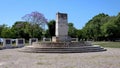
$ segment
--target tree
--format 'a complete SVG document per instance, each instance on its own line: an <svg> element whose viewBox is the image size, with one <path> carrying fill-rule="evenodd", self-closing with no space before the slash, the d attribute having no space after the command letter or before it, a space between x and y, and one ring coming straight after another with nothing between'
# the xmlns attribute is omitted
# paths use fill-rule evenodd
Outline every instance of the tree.
<svg viewBox="0 0 120 68"><path fill-rule="evenodd" d="M28 40L30 36L29 34L30 32L30 24L27 22L21 21L19 21L15 22L15 23L12 27L11 29L13 33L14 32L15 39L16 38L24 38Z"/></svg>
<svg viewBox="0 0 120 68"><path fill-rule="evenodd" d="M116 16L111 17L109 21L102 26L101 28L103 32L103 33L107 39L108 40L115 41L115 39L120 38L120 26L119 28L120 24L120 14L119 14Z"/></svg>
<svg viewBox="0 0 120 68"><path fill-rule="evenodd" d="M48 24L48 29L51 37L54 36L55 36L55 24L56 24L55 20L51 20Z"/></svg>
<svg viewBox="0 0 120 68"><path fill-rule="evenodd" d="M7 27L7 25L4 25L2 30L1 33L1 37L4 38L13 38L14 34L13 36L14 33L12 32L10 27Z"/></svg>
<svg viewBox="0 0 120 68"><path fill-rule="evenodd" d="M17 23L16 21L14 25L13 25L11 30L12 30L13 33L14 31L14 36L17 38L24 38L28 40L28 39L32 37L36 37L40 39L42 35L42 28L38 27L40 26L36 24L37 25L31 25L30 23L22 21L17 21ZM32 30L34 30L34 34L31 33L33 33ZM34 29L31 27L36 27Z"/></svg>
<svg viewBox="0 0 120 68"><path fill-rule="evenodd" d="M102 36L101 26L109 20L109 16L106 14L103 13L99 14L95 16L90 20L88 22L83 29L85 35L83 36L86 36L87 39L100 40Z"/></svg>
<svg viewBox="0 0 120 68"><path fill-rule="evenodd" d="M76 33L78 34L76 35L79 40L82 39L83 39L83 31L80 29L78 29Z"/></svg>
<svg viewBox="0 0 120 68"><path fill-rule="evenodd" d="M68 23L68 28L69 26L68 31L68 35L71 37L76 38L77 36L77 30L74 26L73 23Z"/></svg>
<svg viewBox="0 0 120 68"><path fill-rule="evenodd" d="M2 30L7 26L5 24L1 25L0 26L0 36L1 38Z"/></svg>
<svg viewBox="0 0 120 68"><path fill-rule="evenodd" d="M40 13L36 11L29 14L26 14L26 15L22 17L22 19L30 23L32 23L30 24L35 26L31 27L34 29L36 24L43 28L43 29L45 32L45 24L47 24L47 20L42 13ZM32 30L32 34L34 34L34 30ZM33 35L32 36L33 38ZM43 33L44 33L44 32L43 32Z"/></svg>

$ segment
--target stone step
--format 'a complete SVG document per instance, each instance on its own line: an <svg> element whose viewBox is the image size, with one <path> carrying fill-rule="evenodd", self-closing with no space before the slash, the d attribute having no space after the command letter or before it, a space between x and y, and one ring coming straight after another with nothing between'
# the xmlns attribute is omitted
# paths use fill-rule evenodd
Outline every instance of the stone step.
<svg viewBox="0 0 120 68"><path fill-rule="evenodd" d="M62 47L78 47L87 46L91 46L93 45L86 43L88 42L82 41L78 41L80 42L43 42L35 43L31 44L35 47L40 48L40 47L42 48L46 48L47 47L49 48L52 47L50 48L55 47L59 48Z"/></svg>
<svg viewBox="0 0 120 68"><path fill-rule="evenodd" d="M40 50L44 51L49 50L47 51L52 50L59 50L57 51L61 50L63 51L70 50L95 50L104 49L102 48L28 48L26 49L33 50Z"/></svg>
<svg viewBox="0 0 120 68"><path fill-rule="evenodd" d="M78 51L74 50L73 52L73 50L67 51L34 51L36 50L31 51L30 49L30 51L26 50L28 51L23 51L23 52L36 53L77 53L90 52L95 52L106 51L104 50L90 50L84 51L86 50L80 51L82 50Z"/></svg>
<svg viewBox="0 0 120 68"><path fill-rule="evenodd" d="M106 51L106 49L99 47L98 47L94 46L96 47L92 46L85 47L87 46L83 47L77 47L63 48L41 48L27 47L24 48L20 51L29 52L42 53L68 53L73 52L71 53L75 52L77 53L86 52L93 52Z"/></svg>

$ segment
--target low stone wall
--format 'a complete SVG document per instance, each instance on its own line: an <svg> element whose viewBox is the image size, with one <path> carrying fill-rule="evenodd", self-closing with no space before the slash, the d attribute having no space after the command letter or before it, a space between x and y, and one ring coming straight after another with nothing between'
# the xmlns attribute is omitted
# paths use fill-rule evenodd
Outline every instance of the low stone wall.
<svg viewBox="0 0 120 68"><path fill-rule="evenodd" d="M86 46L90 46L92 45L88 44L84 41L79 41L81 42L44 42L36 43L38 42L33 43L33 45L32 46L40 48L60 48L61 46L61 48L65 47L63 48L68 47L75 47Z"/></svg>

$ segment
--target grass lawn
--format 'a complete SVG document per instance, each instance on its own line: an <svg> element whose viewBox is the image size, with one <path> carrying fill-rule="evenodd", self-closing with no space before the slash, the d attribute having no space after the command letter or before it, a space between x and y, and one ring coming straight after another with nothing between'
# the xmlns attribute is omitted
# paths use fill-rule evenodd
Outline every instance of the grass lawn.
<svg viewBox="0 0 120 68"><path fill-rule="evenodd" d="M103 47L114 48L120 48L120 42L105 42L101 41L103 42L94 42L91 44L95 45L99 45Z"/></svg>

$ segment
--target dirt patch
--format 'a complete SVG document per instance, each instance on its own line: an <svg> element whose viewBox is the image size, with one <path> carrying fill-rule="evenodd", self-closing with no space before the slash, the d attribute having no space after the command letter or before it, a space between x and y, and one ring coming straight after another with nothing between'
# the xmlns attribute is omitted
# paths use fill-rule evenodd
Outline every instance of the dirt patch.
<svg viewBox="0 0 120 68"><path fill-rule="evenodd" d="M59 53L26 53L17 51L21 48L17 48L15 49L10 49L0 50L0 68L119 68L120 66L120 49L118 48L107 48L107 51L102 52L98 52L82 53L61 53L63 54Z"/></svg>

